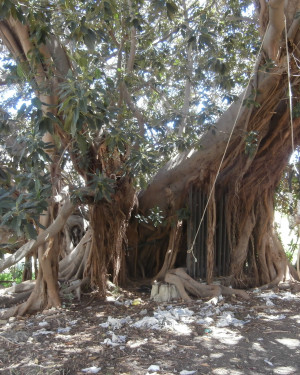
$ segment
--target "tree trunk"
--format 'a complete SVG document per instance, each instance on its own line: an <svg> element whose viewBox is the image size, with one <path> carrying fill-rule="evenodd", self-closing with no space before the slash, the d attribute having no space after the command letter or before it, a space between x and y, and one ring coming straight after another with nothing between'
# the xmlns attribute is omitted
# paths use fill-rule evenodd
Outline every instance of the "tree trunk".
<svg viewBox="0 0 300 375"><path fill-rule="evenodd" d="M59 80L63 79L71 66L66 52L61 46L55 36L49 34L46 44L40 43L38 46L33 38L31 38L29 25L22 24L18 19L8 15L7 19L1 20L0 25L0 34L3 41L12 54L18 64L23 64L23 69L28 70L30 77L34 83L35 92L41 103L41 107L44 117L50 112L53 116L57 116L58 102ZM57 279L58 275L58 264L61 242L60 234L56 232L55 236L48 241L42 243L38 249L39 269L35 287L27 302L19 306L16 311L17 315L35 311L45 307L59 307L61 303L60 299ZM58 195L61 191L60 174L60 156L52 136L49 132L43 135L43 142L54 145L46 150L52 160L49 167L51 178L53 196L48 211L41 216L40 222L44 227L48 227L56 218L58 214L58 205L54 201L54 196ZM67 143L68 137L62 129L56 124L55 131L60 138L63 144ZM31 51L39 50L40 58L36 59L30 59ZM40 230L39 239L43 234L43 230ZM34 248L34 244L26 249Z"/></svg>
<svg viewBox="0 0 300 375"><path fill-rule="evenodd" d="M270 25L265 34L262 56L258 56L256 69L249 86L236 102L222 115L213 132L209 130L200 140L201 149L181 153L169 161L155 176L145 191L141 192L139 197L140 209L145 216L151 207L159 206L168 217L170 208L166 190L171 191L172 199L172 215L179 209L187 206L190 185L196 185L207 195L207 223L206 232L207 262L206 266L207 282L212 282L214 270L214 236L216 221L214 204L220 196L225 196L226 201L225 214L226 220L225 224L230 248L230 275L233 285L240 287L249 287L275 284L290 277L288 262L273 227L274 193L293 149L292 144L300 144L300 118L294 118L290 124L290 109L288 97L289 77L286 70L290 69L292 91L298 90L300 81L297 75L298 67L293 59L287 67L285 39L281 37L284 26L284 16L286 17L289 46L300 42L299 18L293 16L298 9L299 1L290 1L284 15L284 1L269 1L269 17ZM263 73L263 66L267 58L275 60L273 71ZM156 245L148 248L152 255L163 250ZM140 234L140 242L144 242L149 235L143 230ZM257 104L248 106L244 104L250 96ZM297 49L293 49L293 56L299 58ZM261 20L267 15L261 14ZM152 276L157 272L153 269ZM160 267L165 267L161 261ZM293 271L293 277L298 277Z"/></svg>
<svg viewBox="0 0 300 375"><path fill-rule="evenodd" d="M114 284L119 285L124 285L126 281L126 263L127 241L126 234L129 220L136 201L135 189L130 178L126 176L117 181L115 191L111 201L102 200L90 206L90 223L92 230L92 242L90 256L88 262L91 274L91 282L99 287L99 294L103 297L105 297L107 281L109 274Z"/></svg>
<svg viewBox="0 0 300 375"><path fill-rule="evenodd" d="M26 256L25 259L24 268L23 270L22 281L32 280L32 257L30 256Z"/></svg>

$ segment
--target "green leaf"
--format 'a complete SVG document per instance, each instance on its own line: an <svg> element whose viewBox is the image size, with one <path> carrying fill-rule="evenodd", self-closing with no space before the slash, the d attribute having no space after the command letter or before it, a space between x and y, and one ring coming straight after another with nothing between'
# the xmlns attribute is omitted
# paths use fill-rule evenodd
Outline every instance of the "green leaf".
<svg viewBox="0 0 300 375"><path fill-rule="evenodd" d="M78 146L80 150L83 154L87 154L86 153L88 149L88 144L85 137L83 135L79 134L77 134L76 138L78 145Z"/></svg>
<svg viewBox="0 0 300 375"><path fill-rule="evenodd" d="M87 29L86 33L83 36L84 43L85 43L89 50L94 50L97 37L94 31L90 29Z"/></svg>
<svg viewBox="0 0 300 375"><path fill-rule="evenodd" d="M215 43L211 35L207 33L202 33L199 38L198 40L199 50L205 49L206 46L211 47L209 48L215 49Z"/></svg>
<svg viewBox="0 0 300 375"><path fill-rule="evenodd" d="M37 107L35 108L41 109L42 107L42 103L38 97L36 97L31 100L32 106Z"/></svg>
<svg viewBox="0 0 300 375"><path fill-rule="evenodd" d="M19 64L17 66L17 72L18 76L22 79L26 78L26 76L22 68L22 66L23 65Z"/></svg>
<svg viewBox="0 0 300 375"><path fill-rule="evenodd" d="M7 17L12 6L13 5L10 0L4 0L1 6L0 7L0 19L3 19Z"/></svg>
<svg viewBox="0 0 300 375"><path fill-rule="evenodd" d="M62 129L63 127L63 125L59 118L57 117L52 113L51 112L47 112L46 115L48 118L52 120L52 122L58 124Z"/></svg>
<svg viewBox="0 0 300 375"><path fill-rule="evenodd" d="M174 20L173 19L175 15L178 11L178 8L176 4L172 1L168 1L166 4L167 10L167 15L170 20Z"/></svg>
<svg viewBox="0 0 300 375"><path fill-rule="evenodd" d="M54 129L53 128L52 120L48 117L43 117L37 124L36 128L39 133L43 135L44 134L48 132L51 134L53 134Z"/></svg>
<svg viewBox="0 0 300 375"><path fill-rule="evenodd" d="M9 210L13 208L15 204L13 200L10 200L6 199L6 200L1 198L0 203L0 209L4 209L6 210L10 209Z"/></svg>

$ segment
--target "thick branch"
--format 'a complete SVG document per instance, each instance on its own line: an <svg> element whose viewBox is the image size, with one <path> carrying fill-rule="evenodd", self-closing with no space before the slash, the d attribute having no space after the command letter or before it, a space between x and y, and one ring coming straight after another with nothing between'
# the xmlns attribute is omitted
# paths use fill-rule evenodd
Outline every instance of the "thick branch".
<svg viewBox="0 0 300 375"><path fill-rule="evenodd" d="M131 73L133 70L135 57L136 51L136 29L137 28L133 27L131 29L131 41L129 57L127 63L127 73Z"/></svg>
<svg viewBox="0 0 300 375"><path fill-rule="evenodd" d="M281 39L281 35L284 28L284 21L285 17L284 12L284 6L285 0L269 0L269 25L264 39L263 48L269 58L275 61L278 55L279 47Z"/></svg>
<svg viewBox="0 0 300 375"><path fill-rule="evenodd" d="M246 131L245 126L247 123L249 108L242 106L243 93L238 100L222 115L216 125L215 132L209 131L199 140L200 150L193 149L179 154L173 158L162 168L158 172L148 186L147 190L141 192L139 200L140 204L140 208L144 213L151 207L158 206L164 209L166 205L165 198L163 191L167 185L172 190L176 204L175 210L178 208L180 197L191 177L195 176L204 178L206 173L208 173L214 165L220 161L222 155L230 133L236 120L237 122L236 127L231 141L233 142L238 138ZM275 90L281 77L281 74L266 74L259 84L257 90L258 94L256 100L258 104L263 103ZM246 99L251 93L251 89L247 90ZM237 120L237 116L240 108L240 112Z"/></svg>
<svg viewBox="0 0 300 375"><path fill-rule="evenodd" d="M186 72L186 77L185 86L184 101L182 111L182 118L179 126L178 135L180 138L185 132L190 106L191 95L192 81L191 83L192 77L193 60L192 51L192 43L189 43L187 47L187 51ZM185 21L187 24L188 16L188 11L187 9L185 0L183 0L184 14Z"/></svg>

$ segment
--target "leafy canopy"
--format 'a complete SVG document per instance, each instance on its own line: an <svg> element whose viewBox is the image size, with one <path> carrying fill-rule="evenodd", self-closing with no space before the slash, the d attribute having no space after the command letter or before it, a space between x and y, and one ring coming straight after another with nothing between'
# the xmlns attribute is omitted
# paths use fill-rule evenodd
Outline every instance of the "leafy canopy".
<svg viewBox="0 0 300 375"><path fill-rule="evenodd" d="M199 147L199 136L213 127L216 119L236 97L248 78L258 50L258 36L256 19L250 1L128 0L108 0L104 1L82 0L3 0L0 4L0 21L5 22L11 17L29 28L30 41L33 47L27 55L27 61L17 61L2 45L1 76L5 83L1 88L1 105L3 112L1 123L0 212L2 223L20 232L24 231L27 237L33 237L39 221L39 216L46 208L54 191L49 172L50 158L42 137L47 132L52 134L58 156L56 161L62 170L61 181L78 195L77 188L96 189L95 199L109 199L115 187L115 179L100 165L91 166L94 157L102 148L110 156L117 154L121 162L118 174L130 173L138 187L143 187L159 167L175 153L190 147ZM64 49L68 62L58 58L46 59L40 48L55 39ZM54 109L49 105L47 111L41 95L56 95L58 100ZM37 84L38 67L41 63L44 68L47 79L44 86ZM54 90L53 76L57 85Z"/></svg>

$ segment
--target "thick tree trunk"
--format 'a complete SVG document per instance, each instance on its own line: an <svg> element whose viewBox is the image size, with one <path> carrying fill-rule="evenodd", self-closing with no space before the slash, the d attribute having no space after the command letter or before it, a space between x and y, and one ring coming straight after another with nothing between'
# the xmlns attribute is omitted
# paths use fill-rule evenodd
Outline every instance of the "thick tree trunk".
<svg viewBox="0 0 300 375"><path fill-rule="evenodd" d="M92 229L92 242L90 255L88 263L90 270L92 284L99 286L99 294L103 297L105 296L108 277L110 276L114 284L119 285L125 284L127 275L126 276L127 229L131 213L136 203L136 199L135 190L130 179L127 175L116 182L115 192L110 202L103 200L94 204L90 208L90 225Z"/></svg>
<svg viewBox="0 0 300 375"><path fill-rule="evenodd" d="M19 20L9 15L6 19L0 21L0 35L4 43L10 51L18 64L22 64L23 69L27 70L34 87L37 96L42 104L41 107L44 117L50 112L53 116L57 116L58 104L58 94L59 88L58 84L66 75L71 65L65 50L61 46L58 40L54 35L49 34L48 39L46 44L41 43L37 45L34 39L30 36L31 31L29 25L22 24ZM61 303L59 294L58 283L58 265L61 242L60 234L57 230L51 238L48 231L40 230L37 241L33 241L18 256L23 256L38 246L39 269L35 287L27 302L21 305L17 308L16 313L21 314L38 310L41 308L59 307ZM52 160L49 169L51 177L53 197L59 194L61 190L60 177L60 156L56 148L51 134L45 133L43 136L43 142L53 144L53 147L46 150ZM41 216L40 221L43 226L47 227L55 220L58 213L58 221L63 218L59 215L57 204L52 202L47 212ZM56 134L60 137L62 144L66 144L69 138L60 127L54 125ZM41 57L38 59L31 59L31 51L38 49Z"/></svg>
<svg viewBox="0 0 300 375"><path fill-rule="evenodd" d="M281 281L290 276L287 259L273 229L274 193L292 151L292 142L296 145L300 143L300 119L295 117L290 125L288 91L289 77L287 69L291 72L291 85L295 93L299 86L298 67L293 59L287 67L285 39L281 37L284 30L284 19L286 15L287 33L290 45L298 45L300 39L299 18L292 18L299 7L299 1L289 1L288 7L284 9L284 1L269 1L269 17L270 25L267 29L263 46L264 53L258 59L258 63L250 85L237 101L220 118L213 133L209 130L200 140L201 150L192 150L179 154L168 162L155 176L145 191L139 195L140 209L145 216L151 207L159 206L168 217L170 209L169 195L171 190L172 200L172 214L187 204L189 187L195 183L209 198L207 205L207 225L206 232L207 260L206 267L207 281L212 282L214 267L214 233L216 226L216 221L214 205L220 195L226 195L226 228L230 249L230 274L233 284L239 287L247 287L267 284L272 285ZM262 73L264 61L268 58L276 60L274 69L269 73ZM254 96L256 104L249 107L241 103L251 95ZM140 242L145 242L149 236L149 231L140 231ZM156 244L155 248L149 244L148 249L153 255L162 250ZM256 135L255 141L249 144L248 134ZM293 49L294 57L299 58L297 49ZM162 261L160 265L165 273L165 265ZM290 131L293 125L293 139ZM157 272L153 269L152 276ZM293 272L293 278L298 276ZM169 278L175 279L173 274Z"/></svg>

